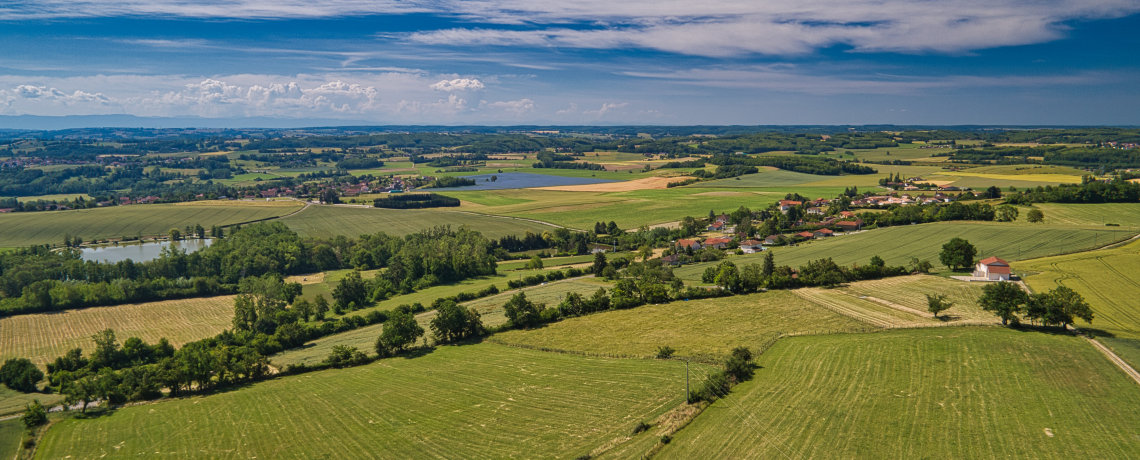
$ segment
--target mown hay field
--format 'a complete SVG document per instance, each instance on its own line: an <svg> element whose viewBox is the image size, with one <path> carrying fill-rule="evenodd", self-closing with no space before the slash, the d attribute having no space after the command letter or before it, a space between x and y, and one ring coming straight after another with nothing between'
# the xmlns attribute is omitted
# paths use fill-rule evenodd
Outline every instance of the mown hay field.
<svg viewBox="0 0 1140 460"><path fill-rule="evenodd" d="M514 330L494 335L493 340L513 344L597 353L644 356L656 355L658 347L670 346L681 356L724 355L737 346L757 347L782 333L804 333L872 330L874 327L836 313L801 299L786 290L722 298L675 302L658 305L648 305L626 310L615 310L569 319L530 330Z"/></svg>
<svg viewBox="0 0 1140 460"><path fill-rule="evenodd" d="M383 329L383 324L377 324L358 329L317 339L307 343L303 347L284 351L270 357L274 366L280 368L290 365L304 364L309 365L318 364L326 359L334 346L341 345L354 347L371 355L375 355L374 344ZM587 296L606 284L591 278L560 281L538 286L522 288L530 301L554 307L569 293L574 292ZM510 290L494 296L462 303L466 307L475 308L481 315L481 320L486 327L495 327L507 322L502 306L521 290ZM350 315L360 315L376 309L388 310L398 305L419 302L428 307L433 299L471 290L445 289L435 287L424 291L383 301L371 308L350 313ZM416 315L417 322L426 332L420 344L434 345L435 341L431 334L430 323L436 315L436 311L428 311ZM498 283L502 288L506 288L505 283ZM330 314L329 318L336 317Z"/></svg>
<svg viewBox="0 0 1140 460"><path fill-rule="evenodd" d="M20 357L29 359L41 367L73 348L83 348L87 353L93 348L92 335L107 328L113 329L120 343L131 337L140 337L152 345L165 336L175 346L213 336L230 327L233 314L233 296L213 297L163 301L106 307L98 307L41 314L18 315L0 318L0 360Z"/></svg>
<svg viewBox="0 0 1140 460"><path fill-rule="evenodd" d="M575 458L625 441L637 423L657 417L684 402L685 367L677 362L593 358L541 352L491 344L439 347L417 356L390 358L364 366L285 377L218 394L119 409L111 415L87 420L71 419L53 426L39 446L41 458L96 458L106 454L123 457L159 455L182 458L316 458L331 455L342 458Z"/></svg>
<svg viewBox="0 0 1140 460"><path fill-rule="evenodd" d="M783 338L759 358L755 379L737 386L727 398L716 402L665 447L657 459L721 458L1022 458L1055 459L1080 458L1116 459L1135 458L1140 436L1140 387L1082 338L1000 328L940 328L863 334L847 334Z"/></svg>
<svg viewBox="0 0 1140 460"><path fill-rule="evenodd" d="M450 225L454 230L465 224L487 237L496 239L508 235L522 235L528 230L540 234L544 231L553 231L553 227L534 222L476 215L460 212L433 210L402 210L339 206L312 206L296 214L280 220L303 237L318 238L330 238L340 235L354 238L364 234L374 234L381 231L393 235L401 236L441 225Z"/></svg>
<svg viewBox="0 0 1140 460"><path fill-rule="evenodd" d="M939 320L951 324L962 321L981 322L991 323L995 321L995 315L978 307L977 300L982 294L982 288L986 283L961 281L947 278L927 275L914 275L851 283L837 288L842 293L899 309L905 308L922 313L918 316L932 316L928 311L927 295L943 295L954 304L951 308L939 314Z"/></svg>
<svg viewBox="0 0 1140 460"><path fill-rule="evenodd" d="M17 414L23 412L26 406L34 400L39 400L45 406L53 406L62 403L64 396L57 394L29 393L25 394L8 388L0 383L0 417L4 417L13 414ZM41 382L41 384L46 384L46 382ZM4 442L0 440L0 445Z"/></svg>
<svg viewBox="0 0 1140 460"><path fill-rule="evenodd" d="M1140 338L1140 304L1136 303L1140 295L1140 240L1117 248L1032 260L1013 264L1014 271L1035 273L1025 278L1026 284L1035 292L1044 292L1061 285L1065 286L1079 293L1089 302L1094 312L1094 318L1091 325L1079 319L1077 326L1089 326L1132 338Z"/></svg>
<svg viewBox="0 0 1140 460"><path fill-rule="evenodd" d="M813 260L832 258L838 265L867 264L872 256L879 255L889 265L906 265L912 257L928 260L937 267L943 268L939 260L942 245L956 237L964 238L979 250L979 258L995 256L1011 261L1023 260L1089 249L1134 236L1124 230L1112 227L1098 228L1079 228L1045 225L1036 226L977 222L944 222L928 224L891 227L815 240L792 247L776 247L773 251L777 265L802 266ZM713 263L687 265L675 270L676 275L688 280L700 280L705 267ZM765 255L759 253L731 258L736 265L761 262Z"/></svg>
<svg viewBox="0 0 1140 460"><path fill-rule="evenodd" d="M213 206L183 206L164 204L150 204L63 211L12 213L0 215L0 247L20 247L36 244L61 244L65 235L78 236L87 241L96 238L116 238L141 234L145 236L167 235L172 228L182 228L199 224L206 228L216 225L230 225L277 217L296 211L297 207L223 205Z"/></svg>

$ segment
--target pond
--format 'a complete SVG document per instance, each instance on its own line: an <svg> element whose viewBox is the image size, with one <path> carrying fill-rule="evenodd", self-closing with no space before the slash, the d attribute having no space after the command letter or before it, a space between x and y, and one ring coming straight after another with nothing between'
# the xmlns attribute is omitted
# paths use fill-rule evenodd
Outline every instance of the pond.
<svg viewBox="0 0 1140 460"><path fill-rule="evenodd" d="M516 172L504 172L506 173L463 176L463 178L476 180L477 185L472 186L437 189L423 189L429 191L437 192L454 191L514 189L556 186L581 185L614 182L614 180L574 177L568 177ZM498 176L494 183L488 180L493 176Z"/></svg>
<svg viewBox="0 0 1140 460"><path fill-rule="evenodd" d="M125 244L117 246L107 246L82 249L81 259L88 261L116 263L130 259L136 262L150 261L159 257L164 248L173 246L175 248L184 250L188 253L194 252L210 245L213 240L207 239L191 239L180 241L166 241L136 244Z"/></svg>

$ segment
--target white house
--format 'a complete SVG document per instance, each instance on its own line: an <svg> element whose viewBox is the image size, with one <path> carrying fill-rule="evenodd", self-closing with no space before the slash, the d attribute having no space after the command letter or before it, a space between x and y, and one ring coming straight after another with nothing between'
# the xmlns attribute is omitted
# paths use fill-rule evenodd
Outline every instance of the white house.
<svg viewBox="0 0 1140 460"><path fill-rule="evenodd" d="M1006 281L1010 280L1011 270L1008 262L996 257L990 257L979 261L973 274L976 277L984 278L995 281Z"/></svg>
<svg viewBox="0 0 1140 460"><path fill-rule="evenodd" d="M739 246L742 251L746 254L750 254L764 251L763 242L755 240L750 240L743 241Z"/></svg>

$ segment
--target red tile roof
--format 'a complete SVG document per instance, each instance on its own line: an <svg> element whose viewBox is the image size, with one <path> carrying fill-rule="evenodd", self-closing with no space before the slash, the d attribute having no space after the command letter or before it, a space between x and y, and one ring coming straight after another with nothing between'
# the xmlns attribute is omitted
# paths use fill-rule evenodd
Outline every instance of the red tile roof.
<svg viewBox="0 0 1140 460"><path fill-rule="evenodd" d="M989 257L978 262L984 265L999 265L1008 266L1009 263L999 258L995 257Z"/></svg>
<svg viewBox="0 0 1140 460"><path fill-rule="evenodd" d="M996 265L992 266L988 266L987 271L992 274L1011 274L1011 269L1007 266L1003 266Z"/></svg>

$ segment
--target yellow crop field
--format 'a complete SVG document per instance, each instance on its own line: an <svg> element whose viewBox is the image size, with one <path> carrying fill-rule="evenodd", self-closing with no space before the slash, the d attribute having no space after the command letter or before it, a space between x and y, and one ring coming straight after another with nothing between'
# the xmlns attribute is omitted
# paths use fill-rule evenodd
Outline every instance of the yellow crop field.
<svg viewBox="0 0 1140 460"><path fill-rule="evenodd" d="M120 343L130 337L139 337L152 344L164 337L176 346L215 335L230 327L233 314L233 296L219 296L207 298L186 299L92 308L51 313L20 315L0 318L0 360L20 357L29 359L41 366L73 348L82 348L89 351L93 345L90 337L97 332L109 328L114 329Z"/></svg>

